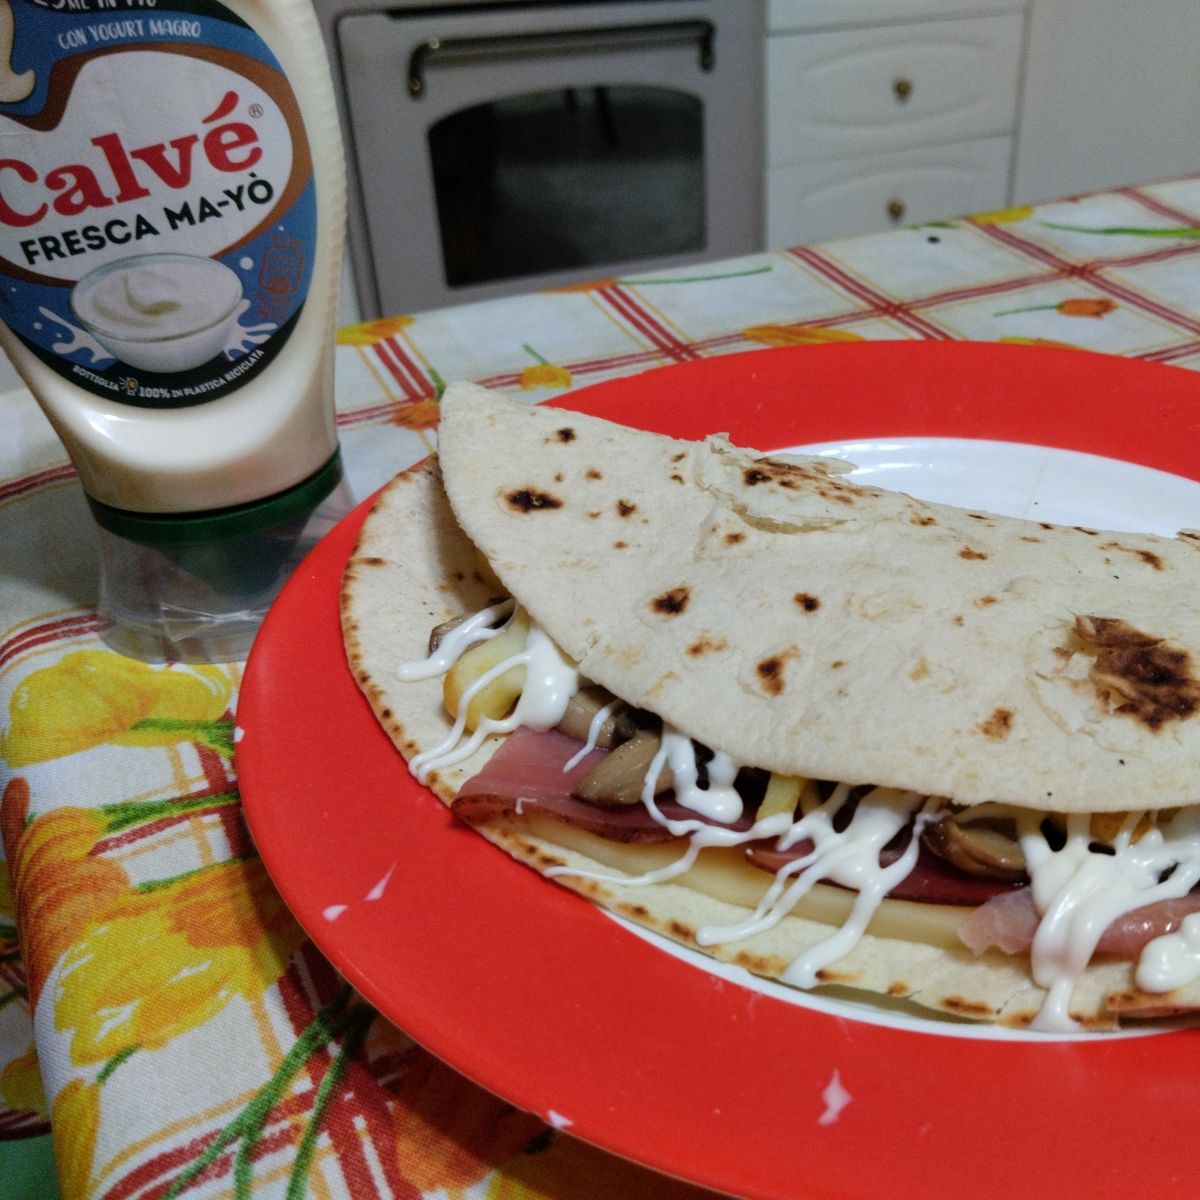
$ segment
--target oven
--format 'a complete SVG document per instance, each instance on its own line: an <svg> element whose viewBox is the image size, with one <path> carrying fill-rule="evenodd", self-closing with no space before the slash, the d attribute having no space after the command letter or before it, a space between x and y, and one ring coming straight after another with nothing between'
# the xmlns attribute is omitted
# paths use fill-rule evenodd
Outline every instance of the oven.
<svg viewBox="0 0 1200 1200"><path fill-rule="evenodd" d="M764 14L762 0L609 0L600 3L467 0L438 4L360 0L316 0L337 83L350 172L349 254L359 311L365 317L405 313L512 292L548 288L755 251L762 248Z"/></svg>

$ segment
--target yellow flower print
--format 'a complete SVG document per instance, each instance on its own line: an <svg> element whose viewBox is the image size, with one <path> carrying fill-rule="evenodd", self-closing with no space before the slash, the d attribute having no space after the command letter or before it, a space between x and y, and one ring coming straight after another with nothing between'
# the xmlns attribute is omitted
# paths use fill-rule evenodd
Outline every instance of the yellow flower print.
<svg viewBox="0 0 1200 1200"><path fill-rule="evenodd" d="M1030 217L1034 211L1034 207L1025 205L989 211L972 215L969 219L977 224L990 225L1008 224L1022 221Z"/></svg>
<svg viewBox="0 0 1200 1200"><path fill-rule="evenodd" d="M1064 349L1081 350L1082 348L1076 345L1050 339L1010 336L1006 336L997 340L1002 344L1029 346Z"/></svg>
<svg viewBox="0 0 1200 1200"><path fill-rule="evenodd" d="M53 665L33 672L16 688L10 704L10 728L0 735L0 751L14 769L57 758L110 742L128 745L162 745L191 740L201 741L223 753L232 753L230 723L221 719L231 703L233 688L228 675L218 667L206 665L154 667L102 649L71 652Z"/></svg>
<svg viewBox="0 0 1200 1200"><path fill-rule="evenodd" d="M567 369L551 363L540 355L532 346L526 344L522 347L529 355L537 360L536 365L524 369L519 375L519 385L524 390L530 390L542 387L553 388L570 388L572 384L572 376Z"/></svg>
<svg viewBox="0 0 1200 1200"><path fill-rule="evenodd" d="M54 1142L57 1170L61 1194L70 1200L89 1195L100 1115L100 1089L96 1083L72 1079L56 1095L52 1107L51 1120L55 1135Z"/></svg>
<svg viewBox="0 0 1200 1200"><path fill-rule="evenodd" d="M127 894L109 906L103 919L70 947L63 961L55 1009L56 1028L73 1033L70 1055L76 1065L106 1063L142 1048L158 1048L175 1037L206 1022L236 995L256 999L277 981L305 937L268 880L260 861L254 859L218 864L160 886Z"/></svg>
<svg viewBox="0 0 1200 1200"><path fill-rule="evenodd" d="M413 401L399 402L388 420L392 425L413 430L426 430L436 427L440 418L440 406L436 399L426 398Z"/></svg>
<svg viewBox="0 0 1200 1200"><path fill-rule="evenodd" d="M769 324L750 327L743 330L743 337L748 340L775 347L864 341L861 335L845 330L804 325L800 323L785 324Z"/></svg>
<svg viewBox="0 0 1200 1200"><path fill-rule="evenodd" d="M414 322L415 318L405 315L373 320L339 328L336 334L336 343L340 345L353 346L370 346L398 333Z"/></svg>
<svg viewBox="0 0 1200 1200"><path fill-rule="evenodd" d="M16 1112L36 1113L45 1116L50 1116L35 1049L31 1046L23 1055L10 1061L0 1073L0 1098L8 1108Z"/></svg>
<svg viewBox="0 0 1200 1200"><path fill-rule="evenodd" d="M6 785L0 812L6 854L15 892L30 1003L36 1006L46 979L62 954L128 885L127 875L121 865L90 854L105 830L105 817L99 812L68 806L51 811L26 824L30 797L26 780L17 776Z"/></svg>

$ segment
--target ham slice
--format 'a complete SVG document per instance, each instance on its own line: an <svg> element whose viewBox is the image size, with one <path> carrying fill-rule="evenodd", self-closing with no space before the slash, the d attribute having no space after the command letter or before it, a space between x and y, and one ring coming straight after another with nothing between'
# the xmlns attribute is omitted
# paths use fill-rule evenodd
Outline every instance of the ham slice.
<svg viewBox="0 0 1200 1200"><path fill-rule="evenodd" d="M991 898L1011 891L1020 886L969 875L955 868L922 846L917 862L910 874L889 892L889 898L920 901L930 903L972 907L985 904ZM803 841L785 851L776 850L773 843L755 844L747 850L747 859L753 865L773 873L788 862L812 850L811 842ZM899 856L900 849L884 851L880 856L881 865L887 866Z"/></svg>
<svg viewBox="0 0 1200 1200"><path fill-rule="evenodd" d="M563 768L584 745L556 730L540 732L521 727L506 738L480 773L464 783L452 805L454 813L471 824L498 814L536 812L616 841L638 843L679 841L656 821L642 804L605 808L574 799L570 793L604 757L608 751L595 749L567 772ZM674 820L705 820L702 816L670 799L660 798L659 807L664 816ZM748 829L749 818L728 827Z"/></svg>
<svg viewBox="0 0 1200 1200"><path fill-rule="evenodd" d="M959 938L978 955L995 946L1010 955L1029 951L1040 919L1034 906L1030 888L1024 887L992 898L966 917L959 927ZM1102 936L1097 946L1097 952L1132 961L1136 960L1147 943L1157 937L1177 929L1185 916L1200 909L1200 892L1193 892L1181 898L1160 901L1132 911L1112 923Z"/></svg>

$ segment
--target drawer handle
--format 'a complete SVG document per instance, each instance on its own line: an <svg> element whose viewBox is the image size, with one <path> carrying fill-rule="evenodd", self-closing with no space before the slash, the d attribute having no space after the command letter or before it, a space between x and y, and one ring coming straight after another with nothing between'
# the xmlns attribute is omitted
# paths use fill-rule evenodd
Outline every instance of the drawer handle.
<svg viewBox="0 0 1200 1200"><path fill-rule="evenodd" d="M889 219L894 223L898 223L904 216L906 209L905 203L899 199L893 198L887 202L886 209Z"/></svg>
<svg viewBox="0 0 1200 1200"><path fill-rule="evenodd" d="M657 47L696 43L700 68L707 73L715 67L715 28L711 22L703 20L681 20L654 24L558 30L541 32L455 38L431 38L417 46L411 53L408 67L407 90L415 100L426 96L426 68L438 66L540 56L548 58L567 54Z"/></svg>
<svg viewBox="0 0 1200 1200"><path fill-rule="evenodd" d="M913 90L913 84L911 80L905 77L898 77L893 84L893 90L899 103L903 103L907 102L911 95Z"/></svg>

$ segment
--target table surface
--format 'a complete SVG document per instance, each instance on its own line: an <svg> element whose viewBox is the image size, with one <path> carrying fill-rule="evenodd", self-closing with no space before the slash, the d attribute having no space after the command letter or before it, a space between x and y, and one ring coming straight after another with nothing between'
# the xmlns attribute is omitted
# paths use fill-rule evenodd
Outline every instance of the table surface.
<svg viewBox="0 0 1200 1200"><path fill-rule="evenodd" d="M0 871L0 1178L6 1200L53 1196L51 1140L63 1196L549 1197L698 1197L708 1194L608 1156L491 1096L437 1061L352 994L287 912L266 876L241 819L231 742L241 664L165 670L121 658L99 641L95 609L96 551L87 506L61 446L26 391L0 395L0 825L9 872ZM466 378L540 403L570 389L666 365L763 347L881 339L945 339L1061 345L1200 369L1200 176L642 276L616 279L342 328L337 335L338 424L350 481L362 497L433 448L441 386Z"/></svg>

